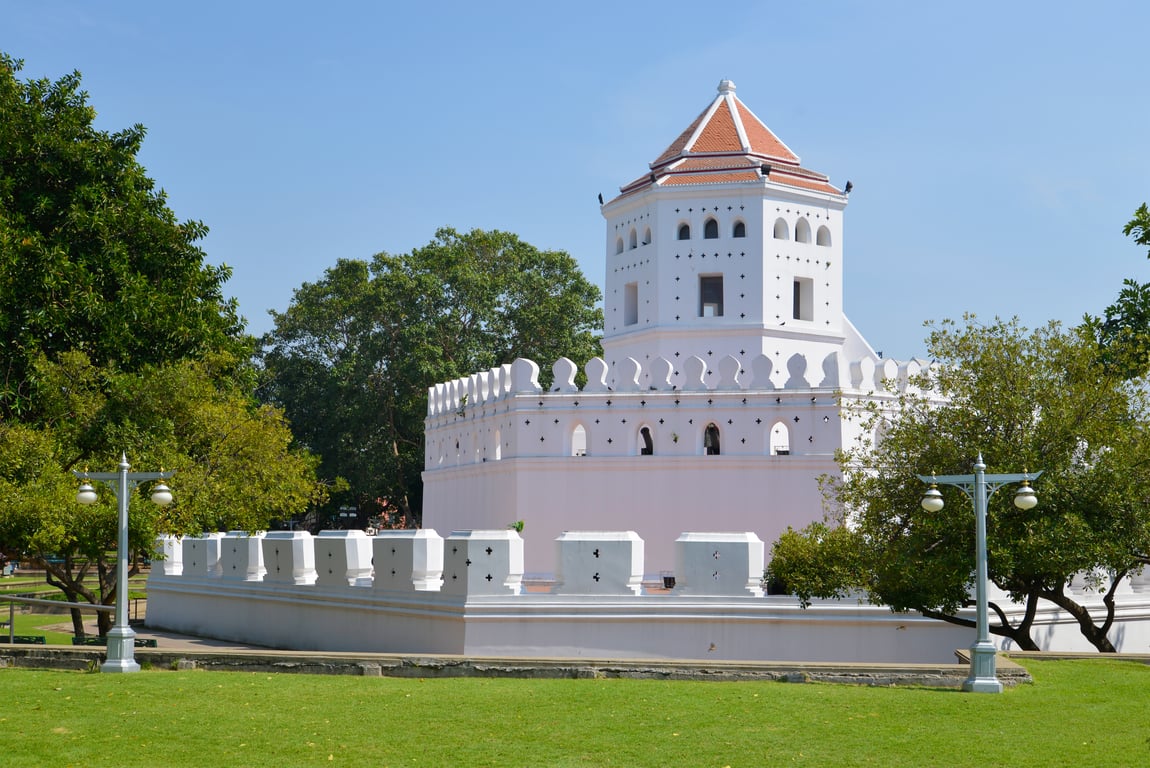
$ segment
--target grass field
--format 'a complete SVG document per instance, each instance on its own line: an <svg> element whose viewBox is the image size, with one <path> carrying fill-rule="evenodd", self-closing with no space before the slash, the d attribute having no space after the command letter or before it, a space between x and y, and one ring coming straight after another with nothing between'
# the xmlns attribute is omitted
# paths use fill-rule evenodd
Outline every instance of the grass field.
<svg viewBox="0 0 1150 768"><path fill-rule="evenodd" d="M7 766L228 766L232 767L333 765L352 766L758 766L789 764L830 766L1144 766L1150 763L1150 668L1126 661L1027 661L1035 682L997 695L966 694L950 690L752 682L681 682L630 680L406 679L187 671L116 675L1 669L0 755Z"/></svg>

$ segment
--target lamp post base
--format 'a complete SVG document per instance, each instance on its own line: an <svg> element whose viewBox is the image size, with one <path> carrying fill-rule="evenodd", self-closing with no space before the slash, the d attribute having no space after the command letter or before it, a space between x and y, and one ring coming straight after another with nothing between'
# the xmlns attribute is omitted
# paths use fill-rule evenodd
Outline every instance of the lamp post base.
<svg viewBox="0 0 1150 768"><path fill-rule="evenodd" d="M116 626L109 630L107 637L107 658L100 668L102 672L119 673L140 672L140 667L134 658L135 638L137 634L129 627Z"/></svg>
<svg viewBox="0 0 1150 768"><path fill-rule="evenodd" d="M970 675L962 684L962 690L969 692L992 693L1000 693L1004 690L1002 683L997 679L996 670L996 650L992 643L987 642L973 644L970 649L971 654Z"/></svg>

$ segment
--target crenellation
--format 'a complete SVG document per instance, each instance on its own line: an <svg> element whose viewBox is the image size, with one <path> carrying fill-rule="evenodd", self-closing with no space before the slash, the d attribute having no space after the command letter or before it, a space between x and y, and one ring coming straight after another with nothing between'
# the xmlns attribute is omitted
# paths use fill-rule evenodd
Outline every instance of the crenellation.
<svg viewBox="0 0 1150 768"><path fill-rule="evenodd" d="M260 581L266 572L262 556L262 541L264 534L260 532L250 534L245 531L230 531L220 539L220 570L222 578L245 581Z"/></svg>
<svg viewBox="0 0 1150 768"><path fill-rule="evenodd" d="M639 391L642 387L639 381L642 369L640 363L633 358L628 357L620 363L617 373L616 388L617 392L630 393Z"/></svg>
<svg viewBox="0 0 1150 768"><path fill-rule="evenodd" d="M673 371L673 366L666 358L659 356L654 359L649 367L648 382L650 389L658 391L668 391L674 389L671 379Z"/></svg>
<svg viewBox="0 0 1150 768"><path fill-rule="evenodd" d="M370 537L363 530L326 530L320 532L313 542L315 552L314 559L317 576L316 583L322 586L343 586L372 587L372 545Z"/></svg>
<svg viewBox="0 0 1150 768"><path fill-rule="evenodd" d="M263 562L266 570L264 581L298 586L314 584L317 578L313 537L308 531L274 531L266 533L262 541Z"/></svg>
<svg viewBox="0 0 1150 768"><path fill-rule="evenodd" d="M542 389L538 381L539 367L536 362L523 358L517 358L511 365L511 382L510 393L519 394L523 393L534 394L540 393Z"/></svg>
<svg viewBox="0 0 1150 768"><path fill-rule="evenodd" d="M708 389L705 378L707 368L706 363L702 358L692 355L687 358L683 364L682 389L687 392L698 391L704 391Z"/></svg>
<svg viewBox="0 0 1150 768"><path fill-rule="evenodd" d="M725 355L718 363L719 380L715 388L717 390L740 390L743 388L740 382L740 375L742 368L739 360L732 355Z"/></svg>
<svg viewBox="0 0 1150 768"><path fill-rule="evenodd" d="M774 364L768 355L758 354L745 364L732 354L713 359L708 386L707 361L694 355L680 361L679 385L673 384L674 363L658 356L644 364L632 358L624 361L619 379L630 383L612 388L603 384L608 366L600 357L586 363L588 384L581 389L575 384L576 364L562 357L552 367L557 383L547 393L537 386L539 368L533 361L521 360L429 389L432 414L428 417L425 468L458 467L515 458L558 458L575 456L624 457L640 455L641 429L647 428L651 454L658 456L704 455L702 443L707 423L713 421L720 431L723 455L780 455L770 449L770 428L786 421L790 432L796 427L791 419L815 407L811 423L819 428L805 431L800 440L788 440L787 456L830 456L852 438L854 427L841 418L837 397L844 392L860 396L889 396L905 390L907 382L929 365L921 360L899 361L866 357L843 366L838 352L824 353L816 367L805 355L793 354L786 361L787 377L782 388L773 380ZM468 399L452 395L467 386ZM767 411L788 410L785 419ZM817 374L820 386L812 386L810 379ZM572 434L582 428L581 442Z"/></svg>
<svg viewBox="0 0 1150 768"><path fill-rule="evenodd" d="M574 362L565 357L562 357L555 362L552 368L553 374L553 379L552 392L560 392L567 393L578 392L578 388L575 381L578 369Z"/></svg>

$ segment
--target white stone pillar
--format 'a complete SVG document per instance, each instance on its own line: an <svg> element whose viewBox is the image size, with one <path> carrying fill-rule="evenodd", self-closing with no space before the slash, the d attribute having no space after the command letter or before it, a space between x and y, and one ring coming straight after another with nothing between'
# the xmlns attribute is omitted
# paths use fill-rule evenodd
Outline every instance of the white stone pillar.
<svg viewBox="0 0 1150 768"><path fill-rule="evenodd" d="M402 530L380 530L372 540L374 565L373 586L374 591L409 593L415 591L439 591L443 583L444 553L444 540L434 529L406 529Z"/></svg>
<svg viewBox="0 0 1150 768"><path fill-rule="evenodd" d="M315 550L315 566L317 574L317 583L323 585L358 586L370 587L372 566L372 541L363 530L327 530L320 532L314 542Z"/></svg>
<svg viewBox="0 0 1150 768"><path fill-rule="evenodd" d="M156 538L156 545L155 550L158 557L153 559L152 572L164 575L177 576L183 573L183 547L181 537L170 535L161 535Z"/></svg>
<svg viewBox="0 0 1150 768"><path fill-rule="evenodd" d="M764 544L754 532L738 533L720 533L686 532L675 541L676 560L675 593L694 596L728 596L749 595L760 598L763 594L761 583L764 575Z"/></svg>
<svg viewBox="0 0 1150 768"><path fill-rule="evenodd" d="M556 594L589 595L641 595L644 563L644 541L633 531L590 532L584 531L566 531L556 539L557 557L556 581L551 591Z"/></svg>
<svg viewBox="0 0 1150 768"><path fill-rule="evenodd" d="M245 531L230 531L220 540L220 555L221 577L228 580L253 581L261 581L266 571L263 565L262 546L263 533L249 534Z"/></svg>
<svg viewBox="0 0 1150 768"><path fill-rule="evenodd" d="M273 531L266 533L262 541L264 564L266 569L265 582L299 585L313 585L317 579L314 555L314 539L308 531Z"/></svg>
<svg viewBox="0 0 1150 768"><path fill-rule="evenodd" d="M516 531L510 530L453 531L444 543L443 593L467 597L487 595L521 594L524 563L523 542Z"/></svg>
<svg viewBox="0 0 1150 768"><path fill-rule="evenodd" d="M221 573L219 559L221 533L208 533L198 537L185 537L182 542L183 556L183 575L193 576L218 577Z"/></svg>

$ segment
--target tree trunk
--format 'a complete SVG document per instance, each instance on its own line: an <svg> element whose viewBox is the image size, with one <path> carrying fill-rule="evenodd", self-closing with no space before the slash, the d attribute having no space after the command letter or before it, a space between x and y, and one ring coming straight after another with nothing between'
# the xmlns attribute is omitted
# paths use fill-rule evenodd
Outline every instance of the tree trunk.
<svg viewBox="0 0 1150 768"><path fill-rule="evenodd" d="M116 579L117 572L115 568L109 569L108 565L104 559L100 558L97 569L99 577L101 600L101 604L115 606L117 588ZM101 612L97 613L97 621L98 633L100 637L106 637L114 622L114 615L108 612Z"/></svg>
<svg viewBox="0 0 1150 768"><path fill-rule="evenodd" d="M1101 626L1097 625L1086 608L1066 594L1063 585L1054 590L1044 590L1040 596L1057 605L1075 618L1084 637L1102 653L1115 653L1116 649L1108 639L1107 634L1114 617L1115 607L1113 596L1118 584L1125 575L1124 572L1113 579L1104 601L1107 608L1107 617Z"/></svg>
<svg viewBox="0 0 1150 768"><path fill-rule="evenodd" d="M95 603L94 595L82 587L82 582L88 567L87 563L81 567L77 573L73 573L75 563L71 556L66 556L62 563L56 564L48 562L44 557L36 558L45 570L46 578L46 583L62 591L67 601L73 603L85 602ZM83 638L86 634L83 611L72 607L70 611L74 635Z"/></svg>
<svg viewBox="0 0 1150 768"><path fill-rule="evenodd" d="M1027 613L1017 627L1010 625L1001 609L995 604L990 604L1000 620L998 624L992 624L988 627L989 633L1009 638L1018 645L1021 650L1028 650L1032 651L1041 650L1033 640L1030 631L1036 609L1037 595L1030 595L1027 601ZM960 626L976 628L976 621L944 613L920 608L919 612L929 618L936 619Z"/></svg>

